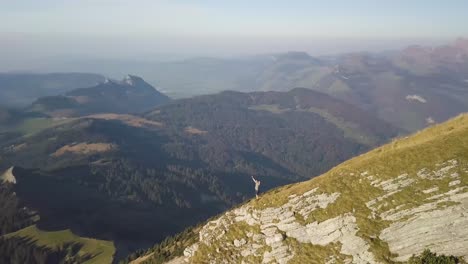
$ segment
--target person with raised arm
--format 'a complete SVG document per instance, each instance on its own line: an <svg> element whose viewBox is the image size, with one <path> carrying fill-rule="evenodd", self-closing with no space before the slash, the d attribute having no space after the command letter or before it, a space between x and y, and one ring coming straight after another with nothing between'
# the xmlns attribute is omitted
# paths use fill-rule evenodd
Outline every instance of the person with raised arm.
<svg viewBox="0 0 468 264"><path fill-rule="evenodd" d="M261 181L255 179L254 176L251 176L253 181L254 181L255 185L255 191L256 199L258 199L259 189L259 187L261 183Z"/></svg>

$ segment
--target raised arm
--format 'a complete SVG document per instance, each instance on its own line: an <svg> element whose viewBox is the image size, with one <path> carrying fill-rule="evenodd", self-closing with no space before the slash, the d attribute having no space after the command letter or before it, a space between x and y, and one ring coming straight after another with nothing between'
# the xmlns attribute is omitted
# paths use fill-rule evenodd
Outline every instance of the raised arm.
<svg viewBox="0 0 468 264"><path fill-rule="evenodd" d="M255 176L251 176L253 181L256 183L257 183L257 180L253 177Z"/></svg>

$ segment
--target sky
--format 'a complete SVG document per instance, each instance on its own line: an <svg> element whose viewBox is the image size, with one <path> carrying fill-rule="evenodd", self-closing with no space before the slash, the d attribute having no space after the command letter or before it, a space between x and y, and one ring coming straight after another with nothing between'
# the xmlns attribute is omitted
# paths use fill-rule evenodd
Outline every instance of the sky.
<svg viewBox="0 0 468 264"><path fill-rule="evenodd" d="M142 58L163 54L228 55L280 52L290 50L303 50L316 55L362 50L379 50L396 48L411 44L439 43L468 35L468 1L464 0L324 0L231 0L81 0L0 0L0 55L12 62L35 58L71 56L88 57L102 56L112 58L138 56Z"/></svg>

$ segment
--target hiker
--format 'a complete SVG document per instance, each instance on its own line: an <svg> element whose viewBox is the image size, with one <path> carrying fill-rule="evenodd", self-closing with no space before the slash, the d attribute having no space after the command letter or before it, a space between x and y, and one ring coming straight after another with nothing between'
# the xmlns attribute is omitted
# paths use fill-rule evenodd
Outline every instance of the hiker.
<svg viewBox="0 0 468 264"><path fill-rule="evenodd" d="M255 179L254 176L251 176L253 181L254 181L255 185L255 191L256 197L258 200L259 187L261 183L261 181Z"/></svg>

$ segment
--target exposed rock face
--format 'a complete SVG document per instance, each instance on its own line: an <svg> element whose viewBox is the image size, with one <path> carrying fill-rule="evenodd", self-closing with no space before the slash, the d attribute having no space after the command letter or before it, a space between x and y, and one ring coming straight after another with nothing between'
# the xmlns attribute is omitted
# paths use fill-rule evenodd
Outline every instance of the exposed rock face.
<svg viewBox="0 0 468 264"><path fill-rule="evenodd" d="M248 206L235 209L224 216L205 225L200 232L200 242L186 249L184 254L188 263L202 243L208 246L223 240L226 233L238 223L242 222L248 225L261 228L259 234L247 234L245 238L235 239L232 243L237 251L241 251L238 257L259 256L262 263L286 263L294 257L295 251L285 242L285 238L294 239L301 243L308 243L323 246L338 242L342 244L341 253L352 257L354 263L375 263L374 257L369 251L369 245L362 239L356 235L359 229L356 223L356 218L350 213L320 223L316 222L305 225L296 219L296 213L306 219L313 210L325 208L339 197L341 193L318 193L318 187L299 196L292 195L287 203L280 207L260 210ZM235 257L226 263L237 262ZM219 261L214 257L213 262ZM229 246L226 242L225 246Z"/></svg>
<svg viewBox="0 0 468 264"><path fill-rule="evenodd" d="M4 182L9 183L16 184L16 179L13 173L13 171L14 167L12 167L10 168L0 176L0 182Z"/></svg>
<svg viewBox="0 0 468 264"><path fill-rule="evenodd" d="M206 255L203 262L216 263L288 263L299 253L293 243L299 244L337 248L339 255L330 255L323 259L323 263L384 263L375 256L371 243L360 234L360 227L354 210L320 222L309 219L313 211L325 209L331 205L337 203L343 194L322 192L316 187L300 195L294 194L289 196L287 202L280 206L258 209L248 204L228 212L219 218L207 223L199 232L199 242L184 250L184 260L188 263L194 262L201 253L201 248L216 247L216 253ZM370 210L367 218L373 221L389 221L385 228L374 238L388 244L389 251L395 254L394 261L406 261L412 255L429 247L434 252L468 257L468 192L468 188L463 180L466 176L467 169L461 167L459 162L454 159L435 165L435 169L421 168L414 174L404 173L392 178L383 180L377 175L372 175L368 171L351 173L360 176L359 183L380 190L380 194L364 204ZM417 186L422 182L426 185L433 183L433 187L420 188L419 192L428 197L417 206L402 204L394 207L390 206L395 196ZM444 186L436 185L442 181L446 182Z"/></svg>
<svg viewBox="0 0 468 264"><path fill-rule="evenodd" d="M382 219L393 222L390 226L381 232L380 237L383 241L387 242L391 251L398 254L398 257L393 260L398 261L406 261L416 252L420 252L427 248L442 254L447 254L468 257L468 214L468 189L466 186L459 188L454 188L462 182L458 179L461 175L455 170L459 169L459 164L457 160L450 160L441 164L436 164L437 169L432 171L426 168L421 169L417 174L418 178L427 179L433 181L448 178L457 179L448 183L452 189L444 193L432 196L427 198L427 202L419 206L402 210L402 207L393 209L379 214ZM428 194L440 191L438 186L422 191L423 193ZM443 204L450 202L455 204L444 208Z"/></svg>
<svg viewBox="0 0 468 264"><path fill-rule="evenodd" d="M468 193L464 193L451 196L449 200L461 202L462 203L442 210L430 210L431 208L426 206L424 209L418 208L414 209L406 214L411 217L408 221L396 222L382 232L380 238L387 242L391 251L398 253L398 257L393 260L398 261L405 261L415 252L420 252L429 247L434 251L443 254L462 256L468 259L468 217L467 213L468 205Z"/></svg>

